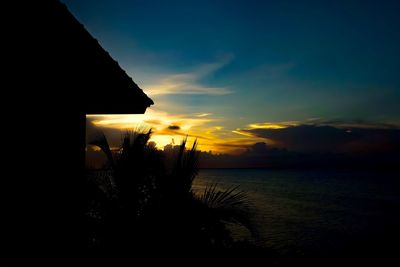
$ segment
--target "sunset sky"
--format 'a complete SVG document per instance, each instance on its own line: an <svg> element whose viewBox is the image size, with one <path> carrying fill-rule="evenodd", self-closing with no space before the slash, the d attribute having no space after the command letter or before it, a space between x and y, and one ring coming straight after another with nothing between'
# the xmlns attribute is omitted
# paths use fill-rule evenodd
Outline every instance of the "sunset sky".
<svg viewBox="0 0 400 267"><path fill-rule="evenodd" d="M174 140L177 144L186 135L199 138L201 150L231 153L241 151L251 144L262 142L279 146L283 139L275 136L284 129L304 126L331 126L350 133L352 129L397 129L400 124L400 22L398 1L180 1L140 1L62 0L77 18L155 103L144 115L115 116L89 116L90 121L103 129L131 129L139 126L152 127L154 131L153 139L160 148Z"/></svg>

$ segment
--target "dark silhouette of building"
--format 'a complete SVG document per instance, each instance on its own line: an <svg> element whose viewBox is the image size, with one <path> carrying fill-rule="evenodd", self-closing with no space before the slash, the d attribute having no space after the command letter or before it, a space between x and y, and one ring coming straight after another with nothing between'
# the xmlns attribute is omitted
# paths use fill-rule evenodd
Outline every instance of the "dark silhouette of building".
<svg viewBox="0 0 400 267"><path fill-rule="evenodd" d="M12 16L6 18L3 53L3 96L2 113L4 117L2 128L2 139L7 156L4 165L8 170L8 179L2 188L6 210L3 240L11 261L23 260L22 251L35 251L32 263L36 257L42 262L46 259L68 254L71 259L85 246L80 241L81 232L85 230L82 225L82 213L86 199L87 187L84 180L85 128L86 114L127 114L144 113L153 102L100 45L69 11L66 6L57 0L45 0L41 1L12 1L10 8L6 4L3 9ZM11 252L16 252L19 257L13 258Z"/></svg>
<svg viewBox="0 0 400 267"><path fill-rule="evenodd" d="M57 1L45 1L45 4L40 15L42 23L36 33L38 37L34 42L40 42L40 53L39 58L44 61L40 64L43 69L42 75L48 77L39 77L45 80L55 81L54 87L64 84L69 85L69 90L59 96L76 97L75 102L82 111L88 114L118 114L143 113L153 103L133 81L118 64L99 44L69 11L65 5ZM49 72L56 77L48 79Z"/></svg>

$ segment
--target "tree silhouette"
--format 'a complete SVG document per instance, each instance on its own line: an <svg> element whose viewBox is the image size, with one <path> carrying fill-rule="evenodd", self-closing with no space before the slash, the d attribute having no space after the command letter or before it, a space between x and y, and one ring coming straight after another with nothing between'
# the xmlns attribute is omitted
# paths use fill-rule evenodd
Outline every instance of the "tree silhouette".
<svg viewBox="0 0 400 267"><path fill-rule="evenodd" d="M193 189L193 182L198 172L199 154L197 150L197 139L190 149L186 149L187 137L183 140L175 157L172 166L166 166L166 155L149 142L152 130L144 131L127 132L123 137L121 146L117 149L112 150L104 134L100 134L89 143L98 147L107 157L106 169L88 171L88 181L95 187L90 196L91 200L88 208L87 217L93 230L88 238L92 247L97 250L104 249L118 251L141 248L141 250L149 249L162 251L171 249L184 250L188 248L205 251L225 250L233 247L235 243L227 227L227 223L233 223L246 227L252 234L255 230L251 222L249 210L250 203L245 193L236 187L220 190L216 184L207 185L202 193L196 194Z"/></svg>

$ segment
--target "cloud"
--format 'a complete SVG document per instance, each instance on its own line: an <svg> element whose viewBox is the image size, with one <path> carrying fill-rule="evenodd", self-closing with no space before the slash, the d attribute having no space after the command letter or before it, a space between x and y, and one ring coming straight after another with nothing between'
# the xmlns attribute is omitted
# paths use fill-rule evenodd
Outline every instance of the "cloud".
<svg viewBox="0 0 400 267"><path fill-rule="evenodd" d="M243 136L252 137L255 135L253 134L248 132L248 131L246 132L242 131L239 129L235 130L232 130L232 133L238 134Z"/></svg>
<svg viewBox="0 0 400 267"><path fill-rule="evenodd" d="M193 127L202 125L208 122L214 121L210 118L208 118L186 115L180 115L170 114L166 112L160 111L153 108L148 108L145 114L117 115L87 115L87 118L91 120L97 127L123 129L133 129L141 125L146 125L151 127L157 131L167 128L172 125L176 125L184 130L188 130Z"/></svg>
<svg viewBox="0 0 400 267"><path fill-rule="evenodd" d="M119 146L121 139L121 135L128 130L146 130L151 128L153 131L151 141L156 142L158 147L161 148L170 143L172 139L179 140L187 136L200 139L204 142L209 139L208 137L199 133L199 131L192 129L198 129L209 123L213 122L215 120L208 116L182 115L171 114L153 109L154 108L148 108L145 114L123 115L87 115L87 139L101 131L110 139L110 143L114 146Z"/></svg>
<svg viewBox="0 0 400 267"><path fill-rule="evenodd" d="M362 119L347 120L341 119L330 119L330 120L318 118L311 118L304 122L304 124L313 125L320 125L333 126L339 128L346 128L348 129L353 128L374 129L396 129L400 128L399 125L393 124L391 123L373 122Z"/></svg>
<svg viewBox="0 0 400 267"><path fill-rule="evenodd" d="M180 130L180 126L175 125L171 125L167 127L169 128L167 129L174 130Z"/></svg>
<svg viewBox="0 0 400 267"><path fill-rule="evenodd" d="M178 144L184 137L189 136L189 146L197 138L200 143L199 150L204 151L213 151L213 153L202 152L202 167L252 167L286 167L339 166L355 167L360 166L395 166L399 161L398 152L400 148L400 129L391 124L376 124L363 121L352 121L348 122L340 120L327 121L317 118L308 119L303 122L298 121L280 122L263 122L247 124L247 128L231 130L215 124L213 119L206 116L199 117L194 114L187 116L170 114L150 109L147 115L93 115L87 117L87 135L94 136L102 130L107 137L111 146L116 147L121 143L121 136L126 130L139 128L146 129L153 128L154 132L151 141L155 142L158 148L162 149L167 145L173 143ZM99 152L88 149L87 153L92 160L101 159ZM189 125L191 130L182 130ZM352 127L338 127L343 125Z"/></svg>
<svg viewBox="0 0 400 267"><path fill-rule="evenodd" d="M144 86L146 93L151 96L160 95L176 94L193 95L225 95L233 93L228 87L222 87L208 86L201 83L201 79L202 79L213 74L231 62L233 58L232 56L226 56L219 61L214 63L203 64L196 67L193 71L185 73L177 73L166 75L154 75L154 79Z"/></svg>
<svg viewBox="0 0 400 267"><path fill-rule="evenodd" d="M299 124L299 122L295 121L291 121L287 122L283 122L275 123L270 122L256 123L248 124L250 125L246 126L252 129L279 129L286 128L290 126L295 126Z"/></svg>
<svg viewBox="0 0 400 267"><path fill-rule="evenodd" d="M358 124L339 122L341 123L331 125L323 124L300 124L291 126L266 128L264 127L257 127L242 129L241 132L248 133L258 137L271 139L276 147L286 148L293 151L308 152L323 152L350 153L361 152L365 153L394 151L400 148L400 129L396 128L380 127L381 128L374 127L374 124ZM336 125L348 126L352 127L340 127ZM278 123L277 125L284 125Z"/></svg>
<svg viewBox="0 0 400 267"><path fill-rule="evenodd" d="M212 113L198 113L194 115L197 117L204 117L212 115Z"/></svg>
<svg viewBox="0 0 400 267"><path fill-rule="evenodd" d="M285 123L261 123L262 127L243 129L235 132L241 135L248 133L250 137L236 140L230 140L217 145L221 147L236 148L237 154L220 154L202 153L201 167L212 168L329 168L355 168L370 169L382 168L386 170L393 169L398 169L400 159L398 151L400 151L400 128L396 128L392 125L382 124L383 127L372 127L375 123L359 123L357 128L354 123L341 121L339 125L350 124L353 128L342 128L331 125L322 125L304 124L282 127L263 127L276 124L283 125ZM258 136L259 141L251 142L251 138L255 140Z"/></svg>
<svg viewBox="0 0 400 267"><path fill-rule="evenodd" d="M329 126L297 125L299 126L292 126L281 128L255 128L242 131L248 132L260 137L269 138L275 141L278 146L298 151L329 151L336 150L341 145L354 139L354 135L343 130Z"/></svg>

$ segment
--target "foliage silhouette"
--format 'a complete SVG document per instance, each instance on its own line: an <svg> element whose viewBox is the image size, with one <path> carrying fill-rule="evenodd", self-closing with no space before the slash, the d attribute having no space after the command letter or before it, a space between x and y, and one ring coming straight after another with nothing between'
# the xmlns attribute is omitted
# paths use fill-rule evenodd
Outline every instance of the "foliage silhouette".
<svg viewBox="0 0 400 267"><path fill-rule="evenodd" d="M197 150L197 139L190 149L186 149L187 137L182 141L170 167L166 163L166 154L148 143L152 131L138 130L134 132L128 132L123 136L121 146L115 150L111 148L104 134L99 135L91 141L90 145L99 147L106 156L108 162L104 170L88 170L88 180L96 190L92 192L87 214L88 228L93 230L88 238L89 244L95 251L107 250L109 252L156 250L154 251L185 251L189 250L204 251L225 251L235 247L235 242L228 228L227 223L238 224L248 229L251 233L255 233L249 212L250 202L243 191L239 191L237 187L219 190L217 184L213 184L206 186L202 194L196 194L193 188L193 182L199 170L199 154Z"/></svg>

